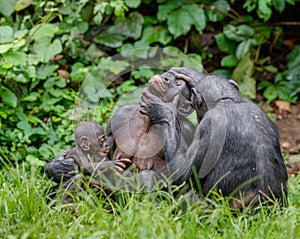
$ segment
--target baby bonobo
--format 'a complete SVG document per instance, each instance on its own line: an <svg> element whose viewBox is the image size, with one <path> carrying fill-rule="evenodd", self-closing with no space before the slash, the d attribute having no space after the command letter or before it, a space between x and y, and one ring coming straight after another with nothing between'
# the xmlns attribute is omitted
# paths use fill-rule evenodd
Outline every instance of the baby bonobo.
<svg viewBox="0 0 300 239"><path fill-rule="evenodd" d="M57 156L50 162L45 165L45 172L48 177L58 184L53 189L55 195L57 189L61 188L64 189L75 190L76 186L74 182L81 185L84 177L91 180L90 181L91 186L97 187L101 187L98 181L90 179L90 175L97 175L98 171L103 176L109 177L112 171L113 170L121 174L126 167L126 163L131 161L128 159L122 159L113 161L109 161L106 157L109 151L109 146L106 140L106 135L102 127L98 124L94 122L84 122L77 126L74 133L75 139L75 147L72 148L63 152Z"/></svg>

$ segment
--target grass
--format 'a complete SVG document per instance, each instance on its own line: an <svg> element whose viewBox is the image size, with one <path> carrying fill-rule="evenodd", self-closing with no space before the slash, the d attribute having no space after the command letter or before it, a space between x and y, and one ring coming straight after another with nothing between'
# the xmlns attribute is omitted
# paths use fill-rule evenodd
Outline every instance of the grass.
<svg viewBox="0 0 300 239"><path fill-rule="evenodd" d="M61 205L55 200L47 204L43 192L52 184L45 177L39 168L27 168L23 165L15 167L6 166L1 169L0 176L0 238L69 238L176 238L281 238L299 238L300 232L300 177L289 180L289 206L281 210L275 210L268 214L263 209L256 218L242 212L235 216L231 212L225 203L215 203L215 209L211 209L201 206L188 206L184 211L179 205L180 200L176 200L171 194L165 192L164 200L157 200L159 195L132 195L126 194L118 198L117 202L106 200L100 200L90 191L82 195L84 199L72 205L73 210L70 209L70 205ZM227 201L220 197L218 201Z"/></svg>

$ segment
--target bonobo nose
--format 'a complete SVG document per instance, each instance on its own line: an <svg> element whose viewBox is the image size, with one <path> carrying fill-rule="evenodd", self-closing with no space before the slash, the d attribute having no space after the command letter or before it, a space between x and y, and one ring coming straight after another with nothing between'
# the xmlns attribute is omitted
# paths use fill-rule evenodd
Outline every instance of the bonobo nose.
<svg viewBox="0 0 300 239"><path fill-rule="evenodd" d="M152 77L151 78L149 81L149 83L161 83L162 80L161 79L159 75L155 75Z"/></svg>

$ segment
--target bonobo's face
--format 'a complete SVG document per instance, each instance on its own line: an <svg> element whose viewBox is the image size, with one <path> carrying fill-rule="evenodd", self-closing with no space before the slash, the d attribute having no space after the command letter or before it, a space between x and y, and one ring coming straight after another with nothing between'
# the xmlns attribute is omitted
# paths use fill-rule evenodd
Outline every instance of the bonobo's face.
<svg viewBox="0 0 300 239"><path fill-rule="evenodd" d="M176 95L179 95L184 98L188 100L190 99L190 91L184 80L180 78L173 72L169 71L161 75L154 75L149 81L148 88L151 93L157 96L162 100L167 103L172 101Z"/></svg>
<svg viewBox="0 0 300 239"><path fill-rule="evenodd" d="M81 149L82 153L86 154L94 155L102 158L106 157L109 151L109 145L107 141L107 137L102 127L99 125L93 122L84 122L77 127L75 131L75 142L77 146Z"/></svg>

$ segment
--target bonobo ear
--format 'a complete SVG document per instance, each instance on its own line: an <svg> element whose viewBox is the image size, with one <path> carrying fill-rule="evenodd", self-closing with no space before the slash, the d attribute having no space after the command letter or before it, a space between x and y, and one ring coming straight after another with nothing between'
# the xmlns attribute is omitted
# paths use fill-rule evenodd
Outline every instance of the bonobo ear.
<svg viewBox="0 0 300 239"><path fill-rule="evenodd" d="M178 107L177 111L178 111L179 114L183 116L187 116L192 113L194 109L191 101L189 101L186 99L182 100L179 100Z"/></svg>
<svg viewBox="0 0 300 239"><path fill-rule="evenodd" d="M197 111L198 106L200 106L201 105L203 100L200 93L196 91L196 90L193 86L191 89L192 96L191 94L191 101L193 106Z"/></svg>
<svg viewBox="0 0 300 239"><path fill-rule="evenodd" d="M229 83L234 86L234 88L238 90L239 92L239 86L238 85L234 80L230 79L229 78Z"/></svg>
<svg viewBox="0 0 300 239"><path fill-rule="evenodd" d="M81 149L85 151L89 151L90 149L90 141L89 137L85 136L82 136L80 139L80 145Z"/></svg>

